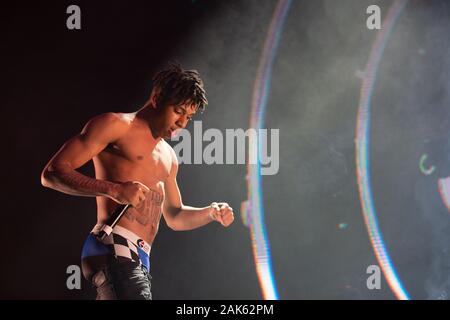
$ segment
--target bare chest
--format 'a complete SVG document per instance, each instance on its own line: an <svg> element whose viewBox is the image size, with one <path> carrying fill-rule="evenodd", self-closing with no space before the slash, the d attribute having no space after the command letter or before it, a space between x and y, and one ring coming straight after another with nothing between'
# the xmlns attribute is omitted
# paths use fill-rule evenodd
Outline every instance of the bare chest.
<svg viewBox="0 0 450 320"><path fill-rule="evenodd" d="M152 177L160 181L165 181L170 172L171 166L171 155L164 141L160 141L155 144L148 135L141 131L131 132L114 143L108 145L104 152L104 158L106 162L114 162L109 166L124 173L134 177L141 176Z"/></svg>

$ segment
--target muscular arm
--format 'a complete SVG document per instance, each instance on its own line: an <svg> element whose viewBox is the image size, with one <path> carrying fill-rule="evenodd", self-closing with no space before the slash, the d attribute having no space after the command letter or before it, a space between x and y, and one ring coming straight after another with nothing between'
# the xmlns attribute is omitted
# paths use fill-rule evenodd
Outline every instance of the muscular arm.
<svg viewBox="0 0 450 320"><path fill-rule="evenodd" d="M169 177L164 185L165 193L163 212L164 217L169 227L174 230L179 231L191 230L205 225L213 221L210 213L214 210L209 206L207 207L199 208L183 205L179 189L177 184L176 177L178 169L178 164L173 150L170 150L173 152L172 157L174 158L172 162L172 168Z"/></svg>
<svg viewBox="0 0 450 320"><path fill-rule="evenodd" d="M106 196L114 199L117 188L117 184L107 181L94 179L81 174L75 170L80 167L90 160L104 149L108 143L115 141L126 130L126 126L121 119L111 113L107 113L94 118L87 123L82 132L65 143L62 147L49 162L44 169L41 176L42 185L68 194L82 196Z"/></svg>

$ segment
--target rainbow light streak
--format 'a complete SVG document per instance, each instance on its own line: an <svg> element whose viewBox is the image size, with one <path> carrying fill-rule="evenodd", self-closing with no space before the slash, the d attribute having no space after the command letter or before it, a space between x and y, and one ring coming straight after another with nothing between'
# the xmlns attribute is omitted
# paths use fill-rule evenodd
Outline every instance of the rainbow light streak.
<svg viewBox="0 0 450 320"><path fill-rule="evenodd" d="M357 176L360 198L365 222L373 248L379 264L390 287L397 299L408 300L408 294L403 287L399 279L385 247L379 228L371 190L370 174L369 153L370 139L369 135L370 129L370 112L371 100L377 75L377 71L387 42L396 23L408 0L395 0L391 6L373 45L369 59L364 72L358 111L356 134L356 154Z"/></svg>
<svg viewBox="0 0 450 320"><path fill-rule="evenodd" d="M249 140L249 157L256 159L256 164L247 164L247 178L248 199L242 206L242 215L244 224L250 228L252 243L252 247L255 259L256 270L264 299L269 300L277 300L278 296L275 285L275 282L272 270L270 250L264 222L264 212L262 182L260 159L261 142L257 138L250 135ZM272 18L266 38L255 81L254 86L250 119L250 128L257 130L263 128L265 111L267 104L267 99L270 88L270 84L272 68L279 42L282 27L286 19L291 2L291 0L279 0Z"/></svg>
<svg viewBox="0 0 450 320"><path fill-rule="evenodd" d="M448 211L450 212L450 177L446 177L448 178L442 178L438 179L438 188L440 196Z"/></svg>
<svg viewBox="0 0 450 320"><path fill-rule="evenodd" d="M423 174L428 175L432 174L435 170L436 169L435 166L431 166L427 168L426 169L424 164L428 157L428 155L427 154L423 154L420 159L419 166L420 169Z"/></svg>

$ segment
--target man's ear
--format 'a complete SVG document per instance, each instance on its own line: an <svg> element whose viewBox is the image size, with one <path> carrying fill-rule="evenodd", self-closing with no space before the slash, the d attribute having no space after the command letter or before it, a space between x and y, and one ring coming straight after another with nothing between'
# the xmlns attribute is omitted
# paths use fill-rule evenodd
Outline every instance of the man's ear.
<svg viewBox="0 0 450 320"><path fill-rule="evenodd" d="M150 97L149 102L150 102L150 106L155 109L157 108L157 102L158 92L155 90L153 90Z"/></svg>

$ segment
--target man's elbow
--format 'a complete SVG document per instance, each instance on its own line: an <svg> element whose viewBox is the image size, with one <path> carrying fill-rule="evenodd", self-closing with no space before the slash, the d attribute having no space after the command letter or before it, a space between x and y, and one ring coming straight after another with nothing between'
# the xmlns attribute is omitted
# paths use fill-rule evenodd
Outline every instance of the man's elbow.
<svg viewBox="0 0 450 320"><path fill-rule="evenodd" d="M51 188L54 189L60 184L62 174L68 173L72 170L73 170L71 166L65 163L55 162L50 162L44 169L41 174L41 184L45 187Z"/></svg>
<svg viewBox="0 0 450 320"><path fill-rule="evenodd" d="M45 187L50 188L53 186L52 175L52 173L47 169L49 168L46 168L42 171L41 176L41 185Z"/></svg>
<svg viewBox="0 0 450 320"><path fill-rule="evenodd" d="M168 222L167 224L170 229L174 231L181 231L181 229L179 229L179 228L175 223L171 222L170 223Z"/></svg>
<svg viewBox="0 0 450 320"><path fill-rule="evenodd" d="M180 210L166 210L165 218L167 226L174 231L181 231L183 230L179 224L176 218L177 215L179 211Z"/></svg>
<svg viewBox="0 0 450 320"><path fill-rule="evenodd" d="M55 189L58 184L59 179L59 175L63 172L59 170L52 166L46 166L46 168L42 171L41 176L41 182L42 186L49 188Z"/></svg>

